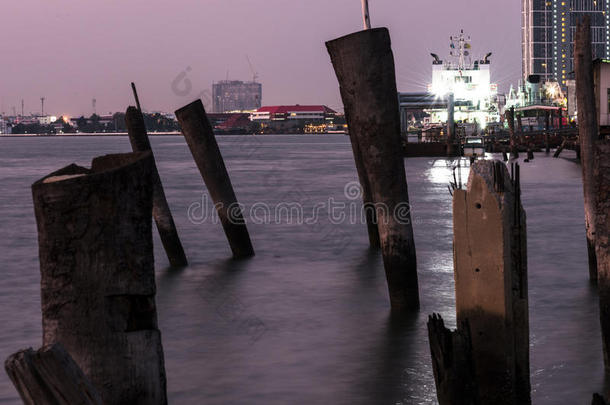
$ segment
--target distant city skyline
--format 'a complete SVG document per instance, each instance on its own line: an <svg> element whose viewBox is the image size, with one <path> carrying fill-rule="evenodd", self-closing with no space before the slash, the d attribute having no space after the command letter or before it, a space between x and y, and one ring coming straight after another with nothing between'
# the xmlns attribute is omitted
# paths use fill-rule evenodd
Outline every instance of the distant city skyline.
<svg viewBox="0 0 610 405"><path fill-rule="evenodd" d="M3 4L3 61L0 66L0 111L11 115L14 107L19 114L23 98L26 114L40 112L40 98L45 96L45 113L91 116L95 97L97 114L122 111L133 102L129 82L136 81L144 110L171 112L197 98L202 98L211 107L212 83L227 79L250 81L255 71L264 87L262 105L299 104L324 104L336 110L342 110L338 85L323 42L362 29L360 2L356 0L289 2L282 0L267 0L263 3L243 0L207 0L204 4L198 0L106 2L24 0ZM397 82L399 91L424 91L431 78L431 51L444 57L448 54L449 37L464 29L472 38L473 55L478 57L492 51L492 79L504 92L521 78L521 4L504 0L470 0L442 3L419 0L392 3L370 0L371 21L374 27L385 26L390 29L396 62Z"/></svg>

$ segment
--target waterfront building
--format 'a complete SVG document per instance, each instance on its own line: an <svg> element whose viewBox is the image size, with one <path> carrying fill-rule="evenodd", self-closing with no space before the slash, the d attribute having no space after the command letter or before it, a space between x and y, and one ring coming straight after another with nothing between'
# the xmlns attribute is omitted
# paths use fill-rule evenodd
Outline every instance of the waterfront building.
<svg viewBox="0 0 610 405"><path fill-rule="evenodd" d="M236 112L250 111L255 110L261 107L262 97L262 84L253 81L247 82L232 80L226 80L213 84L213 110L215 113Z"/></svg>
<svg viewBox="0 0 610 405"><path fill-rule="evenodd" d="M337 112L324 105L284 105L280 106L265 106L258 109L250 114L250 120L254 123L258 123L263 131L294 133L304 133L306 128L312 128L312 125L318 128L334 125L338 116ZM328 132L320 130L314 132Z"/></svg>
<svg viewBox="0 0 610 405"><path fill-rule="evenodd" d="M610 58L610 0L522 0L522 70L524 79L531 75L539 75L543 82L555 80L559 82L564 91L567 87L567 82L573 69L573 46L575 30L578 22L584 15L590 15L591 21L593 54L595 58Z"/></svg>

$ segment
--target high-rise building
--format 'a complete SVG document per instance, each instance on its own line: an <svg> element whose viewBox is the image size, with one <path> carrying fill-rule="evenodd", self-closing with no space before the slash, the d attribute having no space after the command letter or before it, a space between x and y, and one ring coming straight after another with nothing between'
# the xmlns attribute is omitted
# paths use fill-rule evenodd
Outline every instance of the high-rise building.
<svg viewBox="0 0 610 405"><path fill-rule="evenodd" d="M255 110L261 107L262 97L262 84L255 82L246 82L231 80L226 80L213 84L213 108L214 112L219 113L239 111L248 111Z"/></svg>
<svg viewBox="0 0 610 405"><path fill-rule="evenodd" d="M610 0L522 0L522 67L524 79L531 75L540 75L543 81L552 80L557 80L565 90L569 75L573 70L573 49L574 35L578 21L585 15L589 15L591 19L593 55L597 58L610 58Z"/></svg>

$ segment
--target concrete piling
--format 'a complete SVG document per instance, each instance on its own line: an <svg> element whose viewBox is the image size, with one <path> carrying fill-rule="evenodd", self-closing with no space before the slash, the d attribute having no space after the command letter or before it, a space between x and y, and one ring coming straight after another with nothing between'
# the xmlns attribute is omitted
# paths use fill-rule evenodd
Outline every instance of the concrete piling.
<svg viewBox="0 0 610 405"><path fill-rule="evenodd" d="M386 28L377 28L355 33L326 43L338 81L351 135L350 139L357 145L368 180L374 204L383 206L382 210L377 210L377 221L392 310L414 309L419 307L419 298L415 249L404 163L401 150L400 122L395 75L395 68L389 32Z"/></svg>
<svg viewBox="0 0 610 405"><path fill-rule="evenodd" d="M165 194L157 168L154 161L154 157L142 114L138 108L132 107L128 107L125 116L125 121L133 152L143 152L150 151L153 156L153 185L154 189L153 200L153 216L164 248L170 263L174 267L182 267L188 265L187 259L175 225L173 217L168 203Z"/></svg>
<svg viewBox="0 0 610 405"><path fill-rule="evenodd" d="M210 123L201 100L196 100L175 112L184 136L216 208L234 257L243 258L254 256L254 252L246 224L223 159Z"/></svg>
<svg viewBox="0 0 610 405"><path fill-rule="evenodd" d="M99 392L105 404L140 404L163 405L167 403L163 349L157 323L152 227L153 189L153 160L150 152L102 156L93 160L91 169L70 165L45 177L33 184L32 189L38 233L41 280L41 293L43 336L43 345L62 344Z"/></svg>
<svg viewBox="0 0 610 405"><path fill-rule="evenodd" d="M454 225L454 257L457 319L458 323L467 321L470 327L473 357L481 404L530 404L528 296L527 281L526 226L525 214L520 201L519 166L515 166L514 177L510 176L504 164L498 161L478 161L472 166L466 190L455 189L453 199Z"/></svg>
<svg viewBox="0 0 610 405"><path fill-rule="evenodd" d="M595 247L596 222L595 215L595 180L593 176L594 155L594 146L599 138L599 131L594 86L591 41L590 19L586 15L583 20L579 22L576 29L574 47L574 67L576 82L576 91L578 111L578 121L580 148L580 156L583 181L585 221L588 254L590 280L595 283L597 279L597 269Z"/></svg>

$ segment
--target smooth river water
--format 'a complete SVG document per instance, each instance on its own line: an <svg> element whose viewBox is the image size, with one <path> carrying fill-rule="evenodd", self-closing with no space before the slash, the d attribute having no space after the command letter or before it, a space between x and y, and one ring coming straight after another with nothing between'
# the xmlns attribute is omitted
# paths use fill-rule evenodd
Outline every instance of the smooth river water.
<svg viewBox="0 0 610 405"><path fill-rule="evenodd" d="M425 321L431 312L440 312L452 328L455 323L454 289L452 267L452 225L451 198L447 189L452 165L443 159L418 158L405 160L415 229L422 308L418 315L399 323L391 320L381 256L369 250L365 225L357 223L331 221L323 208L317 220L300 223L299 218L250 218L249 229L257 255L249 261L233 261L221 226L205 215L208 202L204 185L182 136L155 137L152 141L164 187L191 265L181 270L170 270L157 235L155 241L159 326L162 331L170 404L436 404ZM568 159L554 159L540 153L532 163L522 163L522 197L527 215L533 404L589 404L592 393L604 389L601 346L596 292L588 283L580 167ZM0 359L20 349L41 344L41 324L36 230L30 187L35 180L72 162L88 166L92 157L108 153L131 151L127 137L61 137L53 138L0 138L0 216L2 220L0 298ZM357 179L348 136L225 136L218 139L238 198L247 211L253 207L276 207L280 203L300 203L309 217L319 204L347 203L346 210L356 203L344 189ZM0 372L0 404L20 403L17 394L4 372Z"/></svg>

